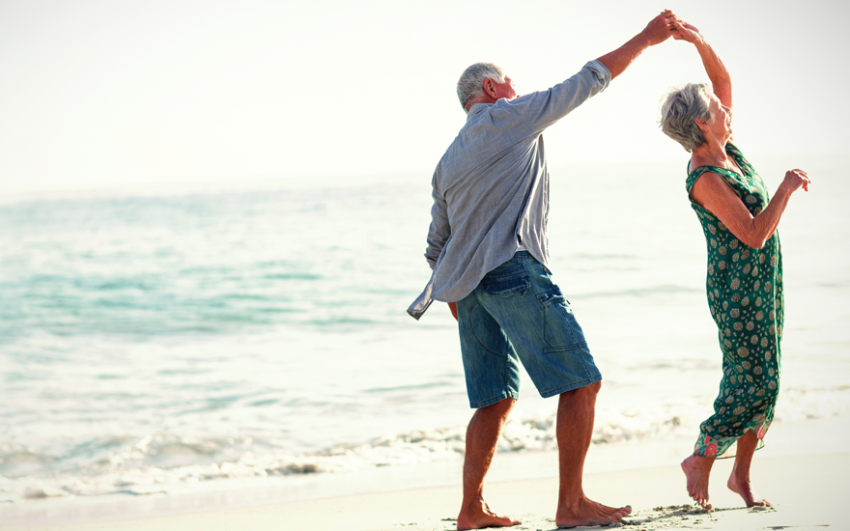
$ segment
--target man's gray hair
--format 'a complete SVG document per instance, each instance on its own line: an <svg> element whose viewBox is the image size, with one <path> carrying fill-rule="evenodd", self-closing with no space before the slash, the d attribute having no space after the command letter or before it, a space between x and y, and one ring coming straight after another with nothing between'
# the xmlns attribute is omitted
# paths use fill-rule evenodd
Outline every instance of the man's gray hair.
<svg viewBox="0 0 850 531"><path fill-rule="evenodd" d="M467 104L483 93L482 85L485 79L489 78L500 83L504 83L505 79L505 74L501 68L491 63L477 63L468 67L463 73L457 83L457 95L464 110L466 110Z"/></svg>
<svg viewBox="0 0 850 531"><path fill-rule="evenodd" d="M694 121L700 119L711 120L711 114L709 107L711 99L711 94L709 85L705 83L698 84L690 83L685 85L672 88L662 100L660 126L664 133L681 144L687 152L691 152L706 141L702 132Z"/></svg>

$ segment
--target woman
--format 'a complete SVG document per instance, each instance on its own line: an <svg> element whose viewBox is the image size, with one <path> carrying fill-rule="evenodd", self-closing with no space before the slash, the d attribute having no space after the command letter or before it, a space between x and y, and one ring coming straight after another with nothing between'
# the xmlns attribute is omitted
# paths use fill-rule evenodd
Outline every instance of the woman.
<svg viewBox="0 0 850 531"><path fill-rule="evenodd" d="M772 200L758 174L731 140L732 87L727 69L694 26L676 22L674 38L695 44L711 82L712 95L705 84L689 84L670 92L663 102L661 123L663 132L680 143L692 154L686 186L691 204L699 219L706 237L708 256L707 292L710 311L718 327L720 346L723 353L723 376L712 416L702 423L693 454L682 462L689 494L705 509L710 509L708 487L710 471L716 458L723 456L737 440L734 468L726 486L743 497L747 507L771 505L753 493L749 476L751 460L771 424L779 389L780 349L783 320L782 268L779 237L776 228L792 193L801 187L808 191L809 177L801 170L789 170Z"/></svg>

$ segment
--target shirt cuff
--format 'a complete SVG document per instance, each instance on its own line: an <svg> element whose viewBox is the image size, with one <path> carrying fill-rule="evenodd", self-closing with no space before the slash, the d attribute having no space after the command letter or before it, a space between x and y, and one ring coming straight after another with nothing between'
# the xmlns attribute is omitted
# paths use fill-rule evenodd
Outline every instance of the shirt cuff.
<svg viewBox="0 0 850 531"><path fill-rule="evenodd" d="M602 84L602 88L600 92L605 90L611 81L611 76L610 72L604 64L597 60L593 60L586 63L585 67L593 71L596 75L598 79Z"/></svg>

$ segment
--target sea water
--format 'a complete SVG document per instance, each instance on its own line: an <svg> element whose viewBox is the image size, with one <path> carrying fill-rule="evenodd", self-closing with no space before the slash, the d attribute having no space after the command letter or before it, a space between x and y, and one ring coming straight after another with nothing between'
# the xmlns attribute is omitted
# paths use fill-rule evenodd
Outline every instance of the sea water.
<svg viewBox="0 0 850 531"><path fill-rule="evenodd" d="M458 460L469 416L456 325L444 303L435 303L418 323L404 312L431 275L423 256L429 220L430 184L428 176L240 186L216 190L141 190L4 199L0 209L0 506L18 508L81 497L163 495L255 478L294 490L305 475L367 479L377 468ZM604 379L592 443L628 452L631 444L696 438L698 423L709 415L721 373L716 331L705 300L705 240L685 195L683 163L576 166L552 170L549 237L552 271L583 327ZM782 384L776 423L850 415L850 334L847 329L850 294L846 168L814 168L812 192L794 194L780 226L785 266L786 312ZM531 454L555 449L554 400L541 400L524 373L521 399L499 443L499 452ZM786 168L769 163L758 168L773 191Z"/></svg>

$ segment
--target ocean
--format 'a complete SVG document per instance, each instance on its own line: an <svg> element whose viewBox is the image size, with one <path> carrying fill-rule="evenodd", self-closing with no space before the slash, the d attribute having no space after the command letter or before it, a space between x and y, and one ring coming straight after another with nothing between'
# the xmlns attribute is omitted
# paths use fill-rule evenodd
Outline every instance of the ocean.
<svg viewBox="0 0 850 531"><path fill-rule="evenodd" d="M274 485L282 501L304 497L303 478L319 476L363 490L374 489L375 470L458 462L469 417L456 326L445 304L435 303L418 323L404 312L431 275L423 256L430 209L429 175L237 185L215 189L124 190L1 199L0 209L0 520L65 500L157 498L206 489L234 490L248 484ZM708 415L720 378L721 357L705 298L705 241L684 193L685 160L676 163L598 164L552 169L549 233L552 270L584 329L603 378L592 445L629 452L630 445L682 441L681 456L688 455L700 421ZM785 266L786 310L782 386L776 424L850 416L850 335L848 328L850 289L847 168L827 164L808 170L814 181L810 193L796 192L779 227ZM533 455L553 451L555 400L542 400L524 373L522 396L498 446L502 455ZM786 169L779 162L755 163L772 192Z"/></svg>

